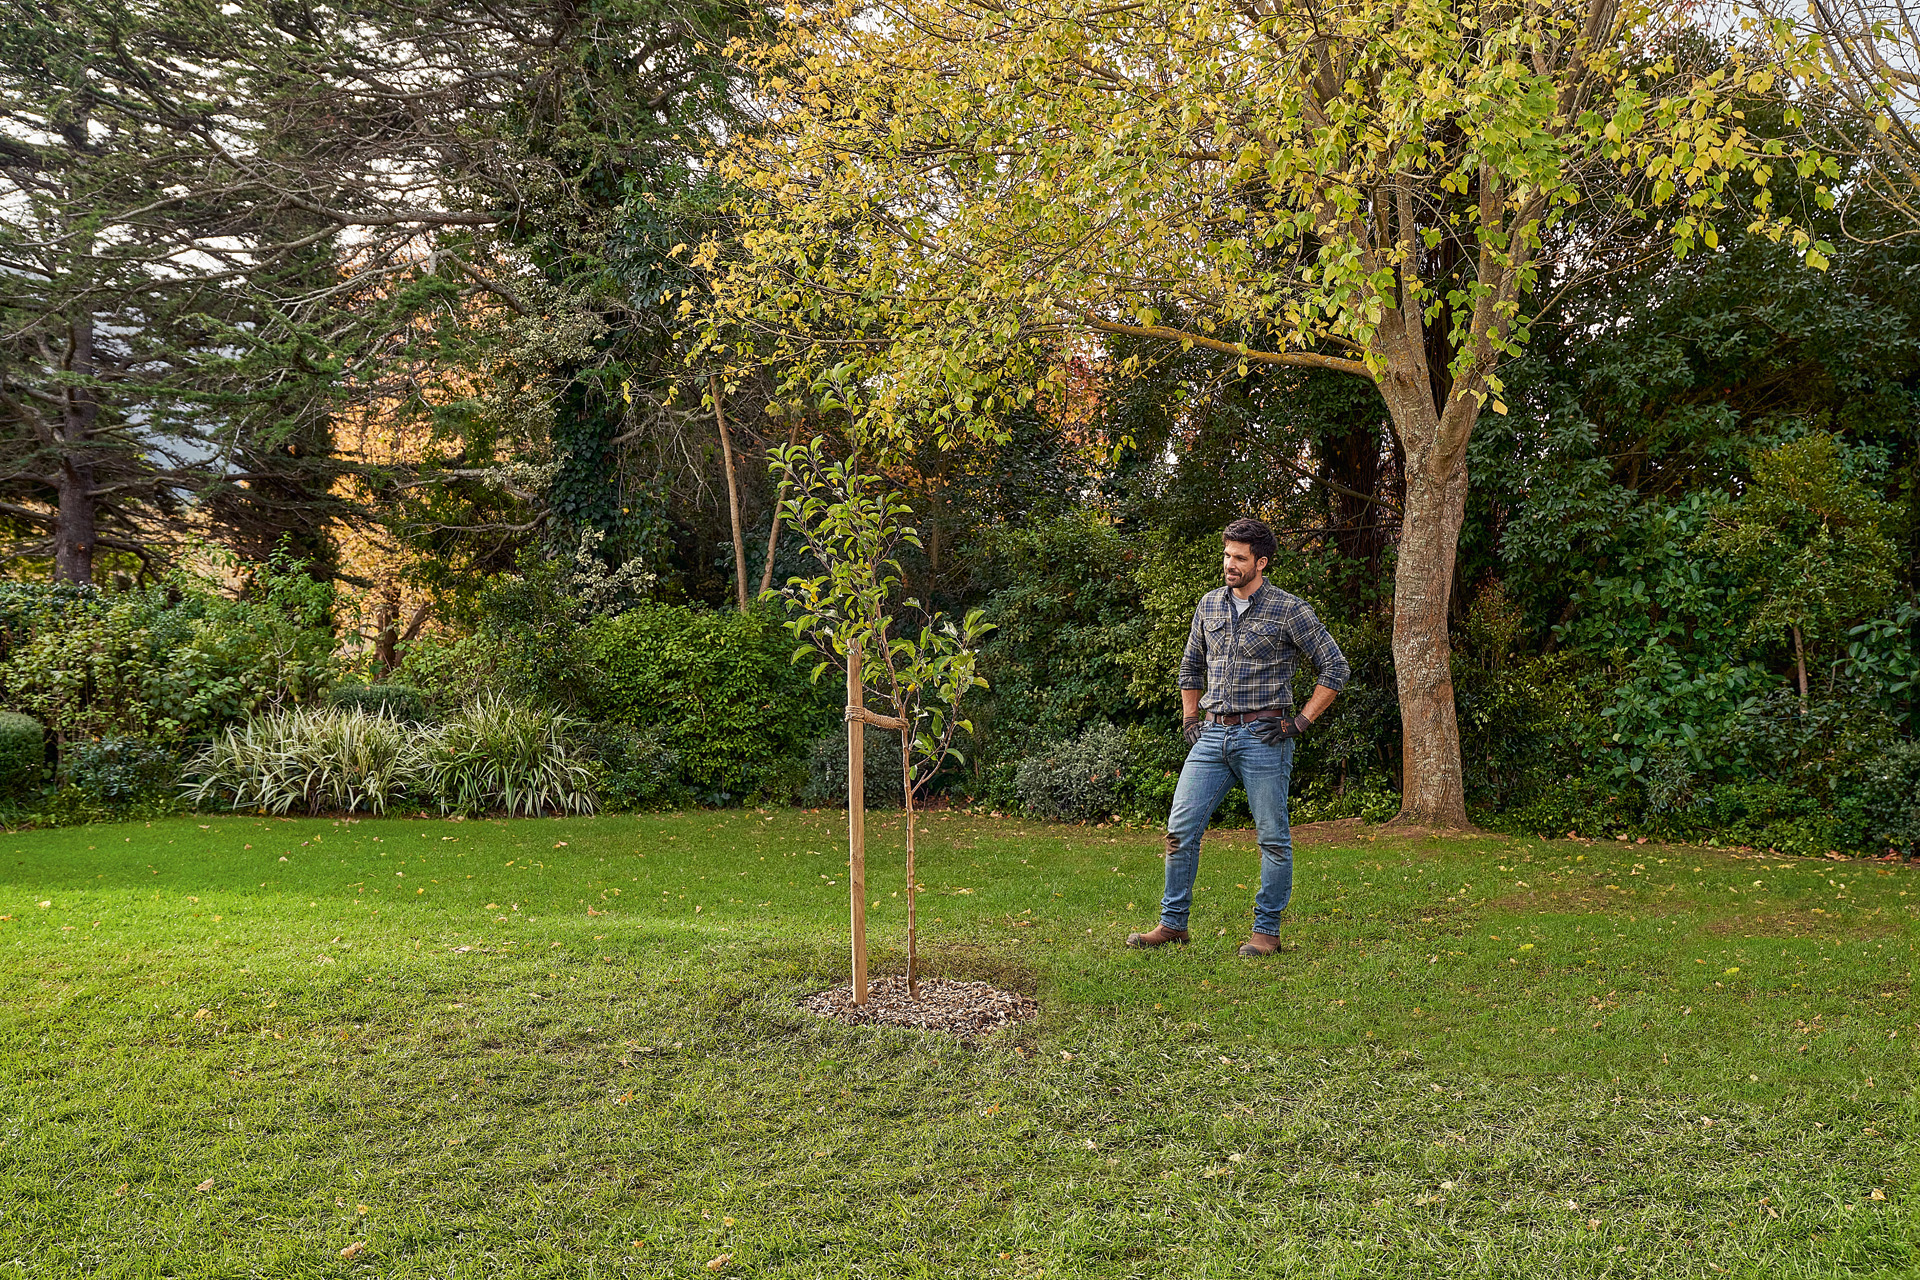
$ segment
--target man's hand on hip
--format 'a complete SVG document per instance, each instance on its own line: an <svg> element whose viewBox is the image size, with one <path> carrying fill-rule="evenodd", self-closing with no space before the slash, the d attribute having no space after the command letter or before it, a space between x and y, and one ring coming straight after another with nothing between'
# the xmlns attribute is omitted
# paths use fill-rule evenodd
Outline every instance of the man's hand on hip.
<svg viewBox="0 0 1920 1280"><path fill-rule="evenodd" d="M1312 722L1303 716L1282 715L1262 718L1254 722L1251 732L1259 741L1269 746L1277 746L1283 741L1300 737Z"/></svg>

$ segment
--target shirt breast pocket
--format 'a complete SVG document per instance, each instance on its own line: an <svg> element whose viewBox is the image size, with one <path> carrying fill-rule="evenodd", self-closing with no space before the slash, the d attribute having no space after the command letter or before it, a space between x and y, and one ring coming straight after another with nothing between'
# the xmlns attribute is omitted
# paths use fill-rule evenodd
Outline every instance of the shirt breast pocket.
<svg viewBox="0 0 1920 1280"><path fill-rule="evenodd" d="M1231 628L1226 620L1215 618L1203 622L1205 649L1211 677L1217 677L1223 673L1231 655Z"/></svg>
<svg viewBox="0 0 1920 1280"><path fill-rule="evenodd" d="M1242 648L1245 658L1254 661L1266 661L1280 657L1285 640L1285 636L1279 624L1274 622L1253 622L1242 625Z"/></svg>

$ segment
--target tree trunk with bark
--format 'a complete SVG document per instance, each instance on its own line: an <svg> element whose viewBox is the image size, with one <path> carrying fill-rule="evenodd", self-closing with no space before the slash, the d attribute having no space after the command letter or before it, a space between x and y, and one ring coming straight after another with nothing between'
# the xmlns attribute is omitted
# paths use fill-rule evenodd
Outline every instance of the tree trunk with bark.
<svg viewBox="0 0 1920 1280"><path fill-rule="evenodd" d="M1451 672L1449 613L1459 538L1469 489L1465 447L1478 414L1478 398L1455 385L1438 406L1417 319L1411 321L1412 342L1394 315L1384 327L1389 337L1379 388L1387 404L1404 457L1404 502L1394 584L1393 652L1402 725L1402 807L1394 822L1425 827L1459 828L1468 825L1464 791L1464 772Z"/></svg>
<svg viewBox="0 0 1920 1280"><path fill-rule="evenodd" d="M379 676L383 679L390 675L398 664L399 622L400 597L398 584L390 579L384 586L373 619L375 633L374 654Z"/></svg>
<svg viewBox="0 0 1920 1280"><path fill-rule="evenodd" d="M90 316L71 324L64 371L77 381L63 392L60 414L61 457L57 479L57 522L54 533L54 578L67 582L92 582L97 538L98 499L89 449L99 411L97 391L86 383L95 376L94 324Z"/></svg>

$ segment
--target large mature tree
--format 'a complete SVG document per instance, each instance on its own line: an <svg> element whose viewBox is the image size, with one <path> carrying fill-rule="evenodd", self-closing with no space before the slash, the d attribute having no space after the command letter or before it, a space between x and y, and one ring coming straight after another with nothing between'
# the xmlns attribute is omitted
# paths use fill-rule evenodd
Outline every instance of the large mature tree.
<svg viewBox="0 0 1920 1280"><path fill-rule="evenodd" d="M418 471L457 489L501 489L466 518L442 501L426 536L498 534L495 508L520 501L482 475L530 424L537 439L513 461L548 460L533 519L567 545L578 528L644 543L645 494L624 482L622 448L659 421L682 424L698 407L659 415L661 369L676 365L660 300L670 283L679 201L699 177L690 162L725 109L729 71L717 48L756 8L726 0L588 0L575 4L378 1L333 7L253 1L59 0L49 6L9 0L0 50L0 298L7 313L7 497L15 526L45 532L22 550L52 550L60 575L86 577L95 545L154 554L170 536L208 528L251 550L283 538L317 550L340 470L329 427L345 390L392 411L420 406L452 449ZM503 369L512 385L489 397L421 396L413 372L444 355L463 364L467 391L476 373ZM457 331L459 341L433 352L435 335Z"/></svg>
<svg viewBox="0 0 1920 1280"><path fill-rule="evenodd" d="M1723 200L1734 171L1757 177L1756 227L1819 249L1771 213L1765 189L1776 144L1757 144L1740 122L1736 95L1753 89L1736 56L1680 29L1681 9L1627 0L1355 0L1341 4L1302 0L1051 0L1016 8L967 0L846 1L788 22L778 39L750 53L762 75L767 127L727 156L750 232L705 250L728 339L746 354L842 366L869 429L899 433L982 428L1005 399L1026 397L1046 375L1035 355L1069 335L1123 334L1226 352L1241 362L1335 370L1374 380L1389 409L1404 462L1405 506L1396 566L1394 648L1405 736L1404 820L1445 825L1466 821L1449 661L1447 606L1467 486L1466 445L1484 405L1501 409L1500 363L1525 343L1533 288L1546 272L1563 282L1583 266L1582 245L1543 261L1547 233L1576 202L1596 201L1617 219L1659 219L1681 250L1713 237L1698 215Z"/></svg>

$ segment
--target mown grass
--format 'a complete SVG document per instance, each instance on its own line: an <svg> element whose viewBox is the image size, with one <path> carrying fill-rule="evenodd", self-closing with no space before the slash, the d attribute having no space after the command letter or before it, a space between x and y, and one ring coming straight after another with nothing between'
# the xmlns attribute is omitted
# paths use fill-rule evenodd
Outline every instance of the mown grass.
<svg viewBox="0 0 1920 1280"><path fill-rule="evenodd" d="M925 951L934 970L1013 984L1039 996L1042 1020L983 1045L815 1022L794 999L841 977L846 914L842 814L729 812L511 822L188 819L9 836L1 903L0 1276L285 1276L763 1276L1893 1276L1919 1271L1911 987L1920 875L1882 864L1792 861L1647 845L1408 837L1359 828L1302 847L1285 954L1240 961L1257 855L1243 834L1209 842L1190 949L1137 955L1119 941L1153 919L1160 874L1157 834L935 814L923 842ZM878 968L900 964L899 827L876 822L870 877Z"/></svg>

